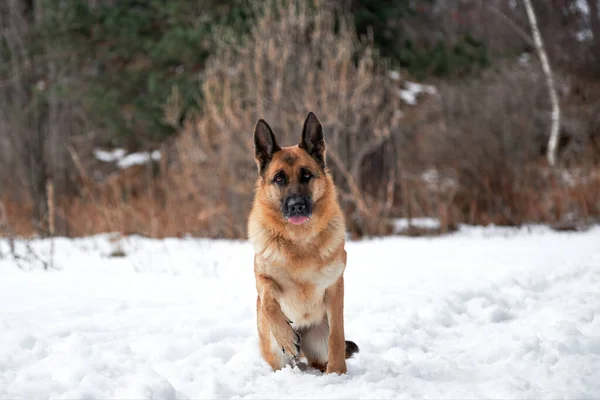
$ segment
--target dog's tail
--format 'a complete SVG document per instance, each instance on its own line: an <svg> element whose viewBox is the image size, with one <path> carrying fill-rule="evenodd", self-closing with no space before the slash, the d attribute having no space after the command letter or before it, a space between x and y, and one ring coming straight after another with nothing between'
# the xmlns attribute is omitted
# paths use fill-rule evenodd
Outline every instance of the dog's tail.
<svg viewBox="0 0 600 400"><path fill-rule="evenodd" d="M350 341L345 341L345 358L347 359L352 357L355 353L359 353L359 347L354 342Z"/></svg>

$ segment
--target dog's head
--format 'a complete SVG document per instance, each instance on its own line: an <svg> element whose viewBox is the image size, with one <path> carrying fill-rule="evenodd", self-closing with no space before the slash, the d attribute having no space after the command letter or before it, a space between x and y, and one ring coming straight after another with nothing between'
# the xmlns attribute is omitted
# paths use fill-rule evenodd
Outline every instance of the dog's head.
<svg viewBox="0 0 600 400"><path fill-rule="evenodd" d="M271 208L279 210L283 219L291 224L300 225L310 220L313 215L315 207L326 192L330 183L326 175L326 161L325 157L326 147L321 123L311 111L304 122L300 143L289 147L280 147L269 125L262 119L257 122L254 132L254 156L261 179L259 181L260 189L264 191L266 200Z"/></svg>

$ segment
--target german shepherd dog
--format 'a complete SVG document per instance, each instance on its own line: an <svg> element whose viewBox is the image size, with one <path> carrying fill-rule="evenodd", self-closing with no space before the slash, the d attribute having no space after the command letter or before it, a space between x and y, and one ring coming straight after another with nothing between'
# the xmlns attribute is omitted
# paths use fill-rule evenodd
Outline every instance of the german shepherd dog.
<svg viewBox="0 0 600 400"><path fill-rule="evenodd" d="M344 286L343 275L346 264L345 237L345 223L332 178L326 165L326 146L320 121L311 111L305 120L300 143L290 147L280 147L269 125L262 118L257 122L254 132L254 157L258 171L253 204L248 223L248 237L255 249L254 268L257 292L257 323L261 355L274 371L289 365L295 365L303 355L310 366L323 372L343 374L347 372L346 359L360 350L355 343L345 340L343 311L344 305Z"/></svg>

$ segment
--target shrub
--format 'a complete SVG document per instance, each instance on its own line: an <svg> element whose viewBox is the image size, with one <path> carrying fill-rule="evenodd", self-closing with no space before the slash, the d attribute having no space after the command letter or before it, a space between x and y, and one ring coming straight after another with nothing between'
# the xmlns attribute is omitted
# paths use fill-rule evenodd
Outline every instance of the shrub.
<svg viewBox="0 0 600 400"><path fill-rule="evenodd" d="M260 17L247 36L239 43L226 42L207 62L202 90L204 101L199 115L188 121L188 128L180 134L176 146L181 162L170 166L170 173L188 171L188 177L203 195L203 203L210 207L226 206L227 212L215 216L215 226L226 236L244 236L246 219L249 210L256 173L253 157L252 129L259 118L267 119L282 146L298 143L303 121L309 111L314 111L323 123L328 145L328 159L347 211L350 225L356 225L365 234L379 234L389 230L385 221L386 209L383 203L365 196L361 189L361 179L365 157L380 148L392 137L399 134L399 99L386 75L386 65L378 57L371 41L358 39L346 15L336 15L335 10L324 5L310 7L301 2L278 0L275 6L263 9Z"/></svg>

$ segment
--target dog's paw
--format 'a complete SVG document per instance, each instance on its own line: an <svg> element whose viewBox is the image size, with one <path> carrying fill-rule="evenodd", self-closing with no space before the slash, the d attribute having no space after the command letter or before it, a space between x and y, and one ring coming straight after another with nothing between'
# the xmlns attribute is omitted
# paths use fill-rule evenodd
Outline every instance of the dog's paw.
<svg viewBox="0 0 600 400"><path fill-rule="evenodd" d="M298 333L292 328L290 320L286 320L279 323L272 327L272 332L282 351L285 355L290 357L295 358L299 357L300 351L300 337Z"/></svg>
<svg viewBox="0 0 600 400"><path fill-rule="evenodd" d="M330 374L335 373L341 375L346 373L347 369L345 361L344 361L340 363L328 363L326 369L326 374Z"/></svg>

